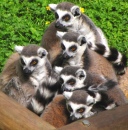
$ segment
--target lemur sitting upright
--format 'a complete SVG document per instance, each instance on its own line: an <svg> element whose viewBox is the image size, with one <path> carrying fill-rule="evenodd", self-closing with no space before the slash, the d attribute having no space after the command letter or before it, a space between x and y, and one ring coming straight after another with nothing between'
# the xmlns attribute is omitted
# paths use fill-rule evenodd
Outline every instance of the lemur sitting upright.
<svg viewBox="0 0 128 130"><path fill-rule="evenodd" d="M58 45L60 41L59 40L55 35L56 31L59 30L61 31L76 32L84 36L85 36L87 42L90 48L91 49L97 52L102 55L107 59L112 62L113 65L118 75L119 74L123 74L125 73L126 61L126 57L119 52L114 48L109 48L108 45L107 41L102 31L97 27L95 25L89 17L81 13L79 7L71 3L67 2L63 2L59 4L51 4L49 5L51 9L51 10L55 12L56 21L52 23L45 33L42 40L42 46L47 50L48 50L50 57L50 61L52 62L60 50L60 46ZM56 52L53 51L56 50Z"/></svg>
<svg viewBox="0 0 128 130"><path fill-rule="evenodd" d="M2 89L6 94L10 96L16 100L21 104L37 114L41 114L47 104L50 102L57 92L57 88L53 88L56 83L57 79L57 75L52 71L52 67L47 57L48 52L43 48L36 45L31 44L27 46L16 46L15 49L18 52L19 56L20 57L13 57L17 59L14 59L12 64L9 65L10 61L9 63L8 61L4 68L0 78L1 79ZM13 65L13 67L10 68L10 65ZM6 78L7 76L7 80Z"/></svg>
<svg viewBox="0 0 128 130"><path fill-rule="evenodd" d="M105 91L106 88L107 94L108 96L113 99L116 104L119 105L124 105L126 102L126 98L125 96L117 84L117 82L102 75L97 74L93 72L88 71L78 66L68 66L63 68L61 67L55 67L55 71L61 76L58 77L60 77L58 81L59 82L61 87L62 93L65 91L69 91L68 92L77 90L90 91L97 92L97 90L100 91ZM108 89L109 88L111 89Z"/></svg>
<svg viewBox="0 0 128 130"><path fill-rule="evenodd" d="M117 106L113 99L110 98L107 94L108 93L104 93L107 91L105 87L105 90L103 90L104 88L102 90L102 92L99 92L101 91L97 89L97 92L89 91L76 90L72 92L66 92L66 90L63 94L66 99L66 104L68 112L69 110L70 115L70 119L73 121L83 118L87 118L94 115L95 114L100 111L113 109L113 108Z"/></svg>

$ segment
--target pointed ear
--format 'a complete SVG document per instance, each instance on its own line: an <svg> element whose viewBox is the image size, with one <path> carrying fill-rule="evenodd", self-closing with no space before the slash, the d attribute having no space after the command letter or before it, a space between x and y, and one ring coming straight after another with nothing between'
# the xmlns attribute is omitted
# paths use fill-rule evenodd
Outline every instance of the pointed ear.
<svg viewBox="0 0 128 130"><path fill-rule="evenodd" d="M54 70L57 74L60 74L61 70L62 72L63 67L60 67L56 66L55 65Z"/></svg>
<svg viewBox="0 0 128 130"><path fill-rule="evenodd" d="M74 92L67 92L65 91L64 90L63 95L68 101L70 99L73 93Z"/></svg>
<svg viewBox="0 0 128 130"><path fill-rule="evenodd" d="M37 51L37 54L40 58L44 58L43 57L48 55L48 53L44 48L40 47Z"/></svg>
<svg viewBox="0 0 128 130"><path fill-rule="evenodd" d="M57 31L56 33L56 37L57 35L60 39L61 38L67 33L65 32Z"/></svg>
<svg viewBox="0 0 128 130"><path fill-rule="evenodd" d="M95 104L95 100L93 96L89 95L88 94L86 101L87 105L94 105Z"/></svg>
<svg viewBox="0 0 128 130"><path fill-rule="evenodd" d="M21 54L22 50L23 50L24 46L17 46L17 44L14 48L14 50L20 54Z"/></svg>
<svg viewBox="0 0 128 130"><path fill-rule="evenodd" d="M86 71L83 69L78 69L76 72L76 77L80 79L85 79L86 77Z"/></svg>
<svg viewBox="0 0 128 130"><path fill-rule="evenodd" d="M82 46L82 45L87 43L85 36L81 35L80 35L77 40L80 46Z"/></svg>
<svg viewBox="0 0 128 130"><path fill-rule="evenodd" d="M77 6L73 6L71 9L71 11L74 16L74 17L79 16L81 15L80 8Z"/></svg>
<svg viewBox="0 0 128 130"><path fill-rule="evenodd" d="M50 9L53 11L55 11L57 6L57 4L49 4Z"/></svg>

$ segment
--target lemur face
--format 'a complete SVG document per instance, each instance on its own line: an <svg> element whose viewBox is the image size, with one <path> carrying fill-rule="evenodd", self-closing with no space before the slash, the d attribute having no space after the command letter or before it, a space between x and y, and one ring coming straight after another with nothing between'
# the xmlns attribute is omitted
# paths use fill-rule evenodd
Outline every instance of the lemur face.
<svg viewBox="0 0 128 130"><path fill-rule="evenodd" d="M56 5L58 4L51 4L49 5L52 11L56 12L55 13L56 22L55 27L62 30L63 31L67 31L67 29L72 27L75 21L75 19L76 19L81 15L79 7L72 4L68 2L63 2L63 3Z"/></svg>
<svg viewBox="0 0 128 130"><path fill-rule="evenodd" d="M64 69L60 75L60 82L62 91L72 91L83 88L84 86L85 88L84 80L85 82L86 76L86 72L82 69L78 69L75 73L74 75L68 74L68 71L67 73L63 73Z"/></svg>
<svg viewBox="0 0 128 130"><path fill-rule="evenodd" d="M85 91L81 90L76 90L78 91L70 92L64 92L63 94L66 99L66 104L68 112L69 110L71 120L73 121L78 119L85 118L86 118L93 115L95 113L91 112L91 110L92 108L95 103L95 99L91 96Z"/></svg>
<svg viewBox="0 0 128 130"><path fill-rule="evenodd" d="M65 10L65 11L58 9L57 9L55 13L56 22L55 27L64 31L68 30L67 29L67 28L72 27L74 19L75 19L71 13L72 12L69 12Z"/></svg>
<svg viewBox="0 0 128 130"><path fill-rule="evenodd" d="M20 63L22 67L23 71L26 75L30 75L31 74L35 71L43 66L44 66L48 52L43 48L42 47L38 47L34 45L30 45L28 46L24 46L26 47L20 46L16 46L15 49L20 55Z"/></svg>
<svg viewBox="0 0 128 130"><path fill-rule="evenodd" d="M67 42L69 41L62 40L61 45L61 46L63 53L63 57L67 59L72 58L76 56L78 51L79 51L80 48L77 43L73 42Z"/></svg>
<svg viewBox="0 0 128 130"><path fill-rule="evenodd" d="M60 38L62 51L63 53L63 57L67 59L72 58L79 55L79 54L84 51L81 50L85 50L87 46L85 37L82 35L77 34L79 33L71 32L63 32L57 31L56 35Z"/></svg>

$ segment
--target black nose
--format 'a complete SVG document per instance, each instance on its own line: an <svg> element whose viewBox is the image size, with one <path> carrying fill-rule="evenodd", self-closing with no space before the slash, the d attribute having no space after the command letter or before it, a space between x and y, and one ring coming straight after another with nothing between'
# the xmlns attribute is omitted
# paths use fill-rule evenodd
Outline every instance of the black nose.
<svg viewBox="0 0 128 130"><path fill-rule="evenodd" d="M32 71L27 68L26 68L22 70L24 71L23 72L28 75L32 73Z"/></svg>
<svg viewBox="0 0 128 130"><path fill-rule="evenodd" d="M60 28L61 24L58 22L56 22L55 25L56 28Z"/></svg>
<svg viewBox="0 0 128 130"><path fill-rule="evenodd" d="M70 115L70 120L73 121L77 120L77 119L73 114L71 117Z"/></svg>
<svg viewBox="0 0 128 130"><path fill-rule="evenodd" d="M61 90L64 92L65 91L70 91L70 90L63 86L62 86Z"/></svg>
<svg viewBox="0 0 128 130"><path fill-rule="evenodd" d="M64 59L69 59L71 57L66 53L64 53L63 56Z"/></svg>

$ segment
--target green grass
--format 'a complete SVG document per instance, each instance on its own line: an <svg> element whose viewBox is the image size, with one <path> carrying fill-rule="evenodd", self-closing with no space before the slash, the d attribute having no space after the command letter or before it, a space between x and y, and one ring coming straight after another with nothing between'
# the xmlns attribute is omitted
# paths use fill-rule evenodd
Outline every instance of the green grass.
<svg viewBox="0 0 128 130"><path fill-rule="evenodd" d="M54 14L50 11L46 10L46 8L51 2L50 0L1 0L0 3L0 73L5 63L7 58L13 53L13 49L15 45L26 45L31 43L39 45L42 38L42 36L45 30L54 19ZM127 0L72 0L69 2L72 2L76 4L85 9L85 14L86 14L93 20L95 24L101 28L104 32L108 40L110 46L115 47L120 51L128 56L128 4ZM63 1L61 0L52 0L52 4L53 3L58 3Z"/></svg>

